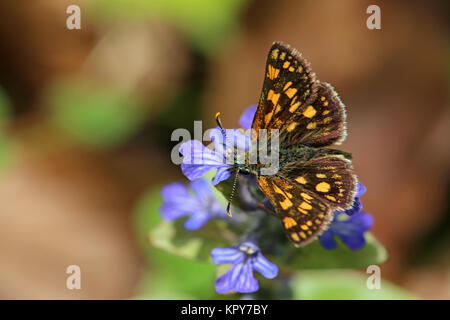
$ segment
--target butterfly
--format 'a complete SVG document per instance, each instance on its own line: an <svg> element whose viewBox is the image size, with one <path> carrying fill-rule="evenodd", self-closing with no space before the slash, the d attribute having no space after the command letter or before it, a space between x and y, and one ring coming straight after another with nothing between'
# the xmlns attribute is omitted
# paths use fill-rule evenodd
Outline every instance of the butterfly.
<svg viewBox="0 0 450 320"><path fill-rule="evenodd" d="M257 133L256 140L260 129L271 131L277 128L279 135L279 171L272 175L261 175L261 164L247 164L238 168L240 172L254 175L261 190L268 199L276 215L280 220L288 238L297 246L302 246L312 241L326 229L332 219L334 210L346 210L352 206L357 184L357 178L353 171L350 153L330 148L331 145L340 145L346 136L346 113L344 105L331 85L317 80L309 64L296 49L276 41L269 50L265 71L262 92L252 124L252 129Z"/></svg>

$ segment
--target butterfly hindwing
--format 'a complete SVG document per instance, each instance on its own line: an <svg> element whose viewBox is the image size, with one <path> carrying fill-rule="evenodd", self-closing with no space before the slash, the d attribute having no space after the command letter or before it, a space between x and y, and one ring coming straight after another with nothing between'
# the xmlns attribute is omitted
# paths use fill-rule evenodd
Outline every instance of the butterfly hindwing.
<svg viewBox="0 0 450 320"><path fill-rule="evenodd" d="M309 63L304 59L298 51L287 46L281 43L274 43L269 52L266 64L265 75L261 96L256 113L253 120L252 129L260 129L264 128L273 129L279 129L291 116L290 110L296 109L303 104L314 100L316 94L315 81L315 74L311 71Z"/></svg>
<svg viewBox="0 0 450 320"><path fill-rule="evenodd" d="M312 241L326 229L332 217L332 212L329 206L318 196L305 190L300 184L289 182L289 180L277 177L259 177L258 182L260 187L269 199L271 204L281 221L287 236L295 245L300 246L304 245Z"/></svg>
<svg viewBox="0 0 450 320"><path fill-rule="evenodd" d="M356 176L353 171L351 161L340 155L325 155L318 156L306 161L301 160L296 162L289 163L281 170L280 175L287 179L292 183L301 185L304 189L320 198L330 207L334 210L346 210L352 206L356 188L357 182Z"/></svg>
<svg viewBox="0 0 450 320"><path fill-rule="evenodd" d="M310 103L306 103L297 109L293 115L283 125L280 131L284 143L290 145L305 145L317 147L326 146L333 144L339 145L346 137L346 116L345 107L332 86L327 83L316 82L317 91L317 95L314 101Z"/></svg>

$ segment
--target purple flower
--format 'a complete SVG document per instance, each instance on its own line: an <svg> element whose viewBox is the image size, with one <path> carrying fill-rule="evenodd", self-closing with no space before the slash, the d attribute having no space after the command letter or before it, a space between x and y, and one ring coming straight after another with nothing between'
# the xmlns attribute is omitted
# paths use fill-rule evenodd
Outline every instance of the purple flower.
<svg viewBox="0 0 450 320"><path fill-rule="evenodd" d="M225 217L226 211L224 207L218 203L216 199L213 196L211 188L206 179L200 179L189 183L193 193L190 193L187 187L183 184L178 182L172 183L163 187L161 193L163 198L163 202L160 211L162 216L165 220L172 221L184 216L191 216L185 221L184 225L187 230L196 230L201 228L205 223L211 219L221 217L221 216Z"/></svg>
<svg viewBox="0 0 450 320"><path fill-rule="evenodd" d="M181 165L182 172L191 181L198 179L208 172L217 169L215 176L212 182L213 186L217 184L221 181L228 179L232 173L228 170L230 166L226 163L226 153L223 147L222 147L217 143L215 143L216 149L212 150L206 147L198 140L191 140L180 145L180 153L183 154L183 159Z"/></svg>
<svg viewBox="0 0 450 320"><path fill-rule="evenodd" d="M321 244L327 249L333 249L337 247L334 237L339 236L346 245L353 250L361 249L365 244L364 233L368 231L373 225L373 218L369 213L361 212L362 208L362 204L359 198L366 192L366 187L360 182L358 182L354 202L352 208L348 209L345 211L335 211L333 219L328 229L323 233L319 237Z"/></svg>
<svg viewBox="0 0 450 320"><path fill-rule="evenodd" d="M369 213L363 212L355 213L349 216L344 213L335 212L333 220L327 230L319 236L320 242L325 249L336 249L337 244L334 238L336 236L340 237L344 244L346 244L350 249L355 250L362 248L365 244L364 234L371 228L374 222L373 218ZM348 218L344 220L347 215Z"/></svg>
<svg viewBox="0 0 450 320"><path fill-rule="evenodd" d="M242 128L246 129L250 129L253 121L253 119L257 109L256 105L252 105L246 109L242 114L239 120L239 124L240 124Z"/></svg>
<svg viewBox="0 0 450 320"><path fill-rule="evenodd" d="M210 138L214 145L214 150L207 148L199 140L191 140L182 144L180 148L180 152L183 156L181 167L183 173L190 181L195 180L201 177L208 172L212 170L217 170L212 182L213 185L217 185L220 182L229 178L231 174L230 170L231 166L234 162L234 155L237 149L240 152L248 150L250 143L250 137L238 129L227 129L224 137L221 128L214 128L210 133ZM241 117L241 124L248 125L248 117L252 117L250 107L244 113Z"/></svg>
<svg viewBox="0 0 450 320"><path fill-rule="evenodd" d="M253 270L255 270L268 279L272 279L276 277L278 273L278 267L265 258L260 251L260 249L252 242L246 241L236 247L226 248L214 248L211 253L214 264L232 264L229 270L217 279L215 283L216 291L221 294L233 291L244 293L256 292L259 288L257 280L253 277Z"/></svg>

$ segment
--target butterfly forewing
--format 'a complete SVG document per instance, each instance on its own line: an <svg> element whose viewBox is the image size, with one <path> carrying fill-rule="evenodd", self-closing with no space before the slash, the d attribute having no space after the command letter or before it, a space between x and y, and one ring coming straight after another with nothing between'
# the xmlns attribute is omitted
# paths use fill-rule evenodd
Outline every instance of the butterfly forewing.
<svg viewBox="0 0 450 320"><path fill-rule="evenodd" d="M316 94L315 81L315 75L311 70L308 62L302 57L300 53L286 45L279 43L274 43L269 52L266 64L265 75L261 96L255 116L253 121L252 128L257 129L265 128L272 129L280 129L292 115L291 111L299 107L306 102L314 100Z"/></svg>

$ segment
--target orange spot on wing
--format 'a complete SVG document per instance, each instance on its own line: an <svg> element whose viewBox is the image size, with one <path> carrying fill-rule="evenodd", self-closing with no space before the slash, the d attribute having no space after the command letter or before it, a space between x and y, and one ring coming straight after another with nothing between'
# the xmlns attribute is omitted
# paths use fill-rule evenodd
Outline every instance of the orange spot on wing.
<svg viewBox="0 0 450 320"><path fill-rule="evenodd" d="M325 182L321 182L317 184L315 188L316 188L317 191L325 193L329 191L331 186L327 183Z"/></svg>
<svg viewBox="0 0 450 320"><path fill-rule="evenodd" d="M289 88L292 84L292 82L290 81L288 82L287 82L283 89L283 91L286 91L288 87Z"/></svg>
<svg viewBox="0 0 450 320"><path fill-rule="evenodd" d="M317 111L316 110L313 106L309 105L303 112L302 114L306 117L309 118L315 117L313 116L315 115Z"/></svg>
<svg viewBox="0 0 450 320"><path fill-rule="evenodd" d="M307 181L304 177L300 176L301 177L298 177L294 180L301 184L306 184L307 182Z"/></svg>
<svg viewBox="0 0 450 320"><path fill-rule="evenodd" d="M289 132L293 131L297 125L297 122L294 122L292 123L288 126L286 130Z"/></svg>
<svg viewBox="0 0 450 320"><path fill-rule="evenodd" d="M283 223L285 228L288 229L293 227L297 225L297 223L293 218L289 217L285 217L284 219L283 217Z"/></svg>
<svg viewBox="0 0 450 320"><path fill-rule="evenodd" d="M296 232L292 232L291 234L290 232L290 236L295 242L299 242L300 240L299 236Z"/></svg>
<svg viewBox="0 0 450 320"><path fill-rule="evenodd" d="M294 112L297 110L300 105L300 102L298 101L289 108L289 112L293 113Z"/></svg>
<svg viewBox="0 0 450 320"><path fill-rule="evenodd" d="M312 130L310 129L315 129L317 127L317 123L315 122L310 122L306 127L306 128Z"/></svg>
<svg viewBox="0 0 450 320"><path fill-rule="evenodd" d="M289 89L285 91L285 94L290 98L291 98L297 93L297 89L295 88L289 88Z"/></svg>

